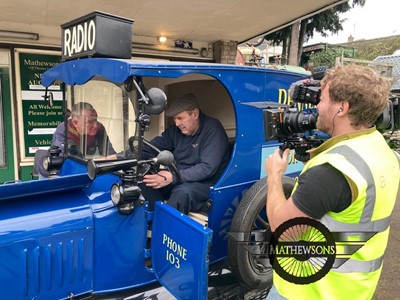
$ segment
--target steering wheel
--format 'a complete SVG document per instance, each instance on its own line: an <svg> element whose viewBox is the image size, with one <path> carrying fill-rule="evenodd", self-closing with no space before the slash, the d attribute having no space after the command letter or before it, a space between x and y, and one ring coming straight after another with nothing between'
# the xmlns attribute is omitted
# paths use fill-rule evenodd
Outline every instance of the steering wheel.
<svg viewBox="0 0 400 300"><path fill-rule="evenodd" d="M143 175L143 176L147 174L154 174L158 173L158 172L163 169L160 169L160 165L163 164L164 160L162 159L165 157L160 157L160 156L163 152L148 141L144 139L143 140L144 144L145 144L153 150L159 155L148 160L153 161L147 164L142 165L143 169L141 170ZM167 170L171 173L172 173L173 177L176 178L176 182L180 182L181 180L180 174L176 166L176 164L174 160L172 162L165 165ZM128 139L129 148L132 154L133 155L137 154L137 150L135 148L134 143L138 138L135 136L133 136ZM161 163L159 162L157 161L161 161Z"/></svg>

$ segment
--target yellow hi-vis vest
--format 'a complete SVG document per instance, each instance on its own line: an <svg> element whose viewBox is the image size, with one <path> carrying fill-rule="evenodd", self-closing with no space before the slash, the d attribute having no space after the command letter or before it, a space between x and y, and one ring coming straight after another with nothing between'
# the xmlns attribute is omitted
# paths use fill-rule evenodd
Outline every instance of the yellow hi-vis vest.
<svg viewBox="0 0 400 300"><path fill-rule="evenodd" d="M353 203L346 209L340 213L328 212L320 221L332 232L339 232L350 241L355 241L364 234L377 233L371 238L346 261L339 267L335 268L336 260L334 265L324 277L316 282L304 285L296 284L286 281L274 272L273 282L280 295L291 300L342 299L371 299L375 291L381 272L384 253L388 242L390 218L396 199L399 187L400 173L398 158L393 151L389 148L382 135L377 130L371 130L366 134L360 135L337 143L319 153L306 164L302 172L308 169L328 162L351 180L357 189ZM336 242L336 256L343 250L343 243ZM296 185L292 193L296 190Z"/></svg>

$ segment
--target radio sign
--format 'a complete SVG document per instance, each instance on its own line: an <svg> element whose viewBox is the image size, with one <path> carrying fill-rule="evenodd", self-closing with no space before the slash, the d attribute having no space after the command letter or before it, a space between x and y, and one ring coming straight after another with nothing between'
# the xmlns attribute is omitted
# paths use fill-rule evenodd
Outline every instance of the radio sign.
<svg viewBox="0 0 400 300"><path fill-rule="evenodd" d="M96 11L67 23L61 25L62 30L62 61L84 57L98 57L131 58L132 38L132 20Z"/></svg>

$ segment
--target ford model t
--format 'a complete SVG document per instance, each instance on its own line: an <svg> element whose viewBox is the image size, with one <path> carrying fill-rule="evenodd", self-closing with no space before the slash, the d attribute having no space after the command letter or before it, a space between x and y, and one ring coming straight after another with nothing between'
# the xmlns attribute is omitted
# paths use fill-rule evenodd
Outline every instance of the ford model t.
<svg viewBox="0 0 400 300"><path fill-rule="evenodd" d="M88 153L64 141L63 149L51 147L43 161L48 178L0 185L0 290L2 299L28 299L109 298L118 293L159 282L173 295L180 299L207 299L209 267L226 260L237 278L250 289L267 288L271 283L271 267L268 260L261 256L263 243L257 243L259 235L268 229L265 207L266 183L263 165L265 158L281 144L280 134L295 136L287 140L292 148L305 140L294 133L306 131L308 123L313 121L306 114L294 113L286 121L286 129L279 126L279 111L289 103L288 88L293 83L306 75L285 70L229 65L182 62L142 61L101 57L67 59L43 74L41 84L46 87L45 100L51 103L62 97L64 114L67 122L69 107L78 102L88 102L97 110L98 120L104 125L117 156L112 161L98 153ZM171 207L161 198L151 210L139 187L144 175L160 168L168 168L179 175L170 153L162 151L152 159L141 159L140 150L147 141L159 134L171 121L164 117L164 109L175 99L188 91L198 97L202 111L222 121L231 145L229 163L220 179L210 189L206 205L200 211L183 214ZM284 190L289 193L293 185L291 178L297 175L303 164L291 158ZM127 149L135 151L137 156L126 156Z"/></svg>

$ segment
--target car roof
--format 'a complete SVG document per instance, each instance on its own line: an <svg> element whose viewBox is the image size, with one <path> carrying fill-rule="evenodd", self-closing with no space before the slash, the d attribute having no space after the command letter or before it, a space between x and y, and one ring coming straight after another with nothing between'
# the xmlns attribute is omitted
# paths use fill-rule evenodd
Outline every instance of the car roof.
<svg viewBox="0 0 400 300"><path fill-rule="evenodd" d="M213 77L218 77L218 72L224 71L241 72L259 72L260 74L271 73L277 74L290 72L305 75L304 69L287 67L271 68L212 63L190 62L175 62L155 61L151 60L147 61L129 60L109 58L84 58L64 62L44 72L41 77L42 85L46 88L56 81L60 81L68 85L82 85L95 76L100 76L105 78L110 81L117 83L123 82L131 76L148 76L176 78L186 74L195 73L209 75Z"/></svg>

